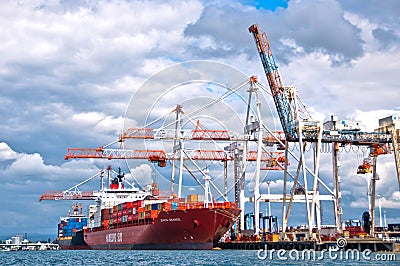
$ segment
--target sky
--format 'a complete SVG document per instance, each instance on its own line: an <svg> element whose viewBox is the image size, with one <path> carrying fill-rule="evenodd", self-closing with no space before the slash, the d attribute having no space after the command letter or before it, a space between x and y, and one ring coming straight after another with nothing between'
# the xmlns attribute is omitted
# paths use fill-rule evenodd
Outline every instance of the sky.
<svg viewBox="0 0 400 266"><path fill-rule="evenodd" d="M379 1L359 0L224 1L198 0L176 1L81 0L77 1L49 0L35 0L19 1L5 0L0 2L0 131L0 177L2 184L0 196L0 217L9 222L0 224L0 235L19 233L39 233L55 235L59 216L65 215L73 202L38 202L41 193L52 190L64 190L95 174L109 164L115 169L119 167L126 169L126 164L120 161L82 160L64 160L68 147L98 147L117 140L127 121L127 111L134 103L136 112L128 119L136 126L142 126L143 114L164 115L178 103L183 102L183 107L201 105L207 97L217 98L218 87L179 90L180 98L173 94L155 94L145 91L143 85L157 73L187 61L206 60L226 65L247 76L256 75L264 86L268 85L252 38L247 28L254 23L267 32L284 85L295 85L303 102L315 120L327 121L333 113L341 119L362 121L363 129L371 131L378 127L378 119L400 112L398 92L400 61L400 3L396 0ZM366 152L341 152L341 158L343 219L360 219L363 211L368 210L366 177L355 173ZM393 154L378 157L378 174L377 193L381 195L381 205L386 214L388 223L400 223L400 196L396 179ZM158 170L145 161L128 164L132 175L139 181L167 174L167 169ZM227 99L221 107L198 116L206 119L220 114L220 121L232 117L226 114L233 110L242 124L246 109L236 110L237 104ZM321 161L321 176L330 185L331 159L330 154L323 154ZM270 173L271 193L280 193L282 189L282 177L277 173ZM295 216L288 224L304 224L305 207L296 205ZM265 98L265 108L276 117L273 101ZM274 214L280 216L280 206L273 204ZM331 214L326 213L323 218L332 225ZM202 89L209 89L210 95L199 95ZM266 182L261 185L265 193Z"/></svg>

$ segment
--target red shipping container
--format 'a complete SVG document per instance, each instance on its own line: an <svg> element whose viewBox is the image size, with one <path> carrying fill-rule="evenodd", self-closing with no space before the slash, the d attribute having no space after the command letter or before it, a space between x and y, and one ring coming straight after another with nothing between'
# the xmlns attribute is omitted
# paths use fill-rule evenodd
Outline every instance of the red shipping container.
<svg viewBox="0 0 400 266"><path fill-rule="evenodd" d="M156 210L149 210L145 212L145 218L157 218L158 216L158 211Z"/></svg>
<svg viewBox="0 0 400 266"><path fill-rule="evenodd" d="M168 211L172 210L172 204L169 202L164 202L162 208L163 211Z"/></svg>
<svg viewBox="0 0 400 266"><path fill-rule="evenodd" d="M104 220L102 223L102 225L108 227L109 225L109 220Z"/></svg>
<svg viewBox="0 0 400 266"><path fill-rule="evenodd" d="M121 223L122 221L122 217L118 217L117 219L117 223Z"/></svg>
<svg viewBox="0 0 400 266"><path fill-rule="evenodd" d="M126 208L129 209L133 208L133 202L126 202Z"/></svg>
<svg viewBox="0 0 400 266"><path fill-rule="evenodd" d="M230 208L231 207L231 203L229 202L224 202L224 207L226 208Z"/></svg>

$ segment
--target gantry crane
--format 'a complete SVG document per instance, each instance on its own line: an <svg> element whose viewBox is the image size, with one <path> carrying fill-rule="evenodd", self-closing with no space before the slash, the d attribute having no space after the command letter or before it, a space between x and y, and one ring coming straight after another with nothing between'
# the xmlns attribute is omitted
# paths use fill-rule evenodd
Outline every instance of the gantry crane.
<svg viewBox="0 0 400 266"><path fill-rule="evenodd" d="M196 165L194 161L198 160L211 161L220 161L224 163L224 197L226 197L228 192L227 183L227 162L237 160L234 150L225 150L221 148L220 150L194 149L187 149L183 148L183 141L187 140L198 141L224 141L222 142L244 141L244 137L237 137L233 135L227 130L212 130L205 128L198 119L194 130L184 129L181 128L181 122L175 126L175 130L168 129L164 127L159 129L145 127L141 128L129 128L121 134L118 140L104 147L94 148L69 148L65 157L66 160L70 159L85 158L108 159L123 159L127 160L136 159L145 159L157 164L161 167L166 166L166 161L172 161L173 170L171 180L171 192L173 194L175 161L180 160L181 164L178 186L178 196L181 196L182 169L189 169L182 163L185 161L191 161ZM163 150L131 150L123 148L121 144L119 149L108 148L109 146L118 142L123 142L129 139L160 140L174 140L174 148L173 152L167 152ZM282 151L262 151L259 158L261 170L283 170L282 165L285 159ZM258 161L258 151L248 151L246 154L246 162ZM179 113L183 113L179 104L174 110L177 114L176 122L181 120ZM191 173L198 183L200 182Z"/></svg>
<svg viewBox="0 0 400 266"><path fill-rule="evenodd" d="M289 200L289 205L286 207L286 194L287 176L290 175L285 164L282 215L282 220L283 234L285 232L293 200L296 183L298 182L299 174L303 173L303 184L300 185L304 188L308 223L309 236L311 237L314 220L317 219L317 228L320 229L319 205L318 199L319 191L319 185L322 184L335 199L334 208L336 225L338 232L341 232L340 183L337 165L339 145L346 145L367 146L372 150L383 149L392 142L392 136L387 132L365 132L333 129L325 130L320 122L313 120L311 116L307 111L299 98L295 87L285 87L283 83L272 53L271 47L265 32L261 31L256 24L249 27L249 31L253 36L268 82L275 105L285 136L285 142L281 141L274 137L281 147L285 146L285 161L288 161L287 156L289 153L299 162ZM334 190L329 189L321 180L318 175L320 154L321 150L321 143L331 143L333 146L333 168ZM314 147L314 165L311 167L306 167L304 153L307 143L311 143ZM298 159L293 153L288 150L289 142L298 142L300 147L300 155ZM312 175L313 181L312 189L308 188L306 172ZM371 218L374 219L374 210L371 210ZM374 157L376 162L377 153Z"/></svg>
<svg viewBox="0 0 400 266"><path fill-rule="evenodd" d="M107 188L109 185L112 189L113 184L113 180L112 175L115 175L119 182L122 182L123 176L119 169L119 173L113 171L109 165L106 169L102 169L97 173L78 184L71 187L63 191L48 191L41 195L39 201L46 200L95 200L98 196L99 192L106 189L104 182L104 176L106 173L107 179ZM96 178L99 177L101 181L100 191L81 191L80 188L83 185ZM127 180L123 180L126 182L133 187Z"/></svg>

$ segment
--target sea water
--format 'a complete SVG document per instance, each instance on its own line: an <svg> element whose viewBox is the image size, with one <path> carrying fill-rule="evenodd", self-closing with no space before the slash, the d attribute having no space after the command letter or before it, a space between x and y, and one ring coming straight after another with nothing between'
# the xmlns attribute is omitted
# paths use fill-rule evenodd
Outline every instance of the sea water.
<svg viewBox="0 0 400 266"><path fill-rule="evenodd" d="M107 251L85 250L67 251L60 250L56 251L20 251L0 252L0 265L68 265L72 266L83 265L89 265L93 266L98 265L161 265L165 266L172 265L239 265L243 266L248 265L345 265L400 265L400 254L395 254L395 260L387 261L377 261L377 253L371 253L368 260L361 258L358 260L350 259L330 258L326 255L322 260L318 257L314 259L301 259L296 260L288 256L283 256L279 259L276 255L273 259L268 258L264 259L260 255L257 250L237 250L183 251L139 251L135 250L125 251Z"/></svg>

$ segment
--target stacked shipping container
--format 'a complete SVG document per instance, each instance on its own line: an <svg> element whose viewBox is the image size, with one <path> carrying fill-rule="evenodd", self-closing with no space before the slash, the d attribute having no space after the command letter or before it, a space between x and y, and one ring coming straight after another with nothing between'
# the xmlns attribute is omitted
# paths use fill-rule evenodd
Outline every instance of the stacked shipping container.
<svg viewBox="0 0 400 266"><path fill-rule="evenodd" d="M61 221L58 225L58 236L60 237L64 237L73 236L73 232L74 233L81 230L86 226L87 226L87 218L85 217L69 217L61 220Z"/></svg>

